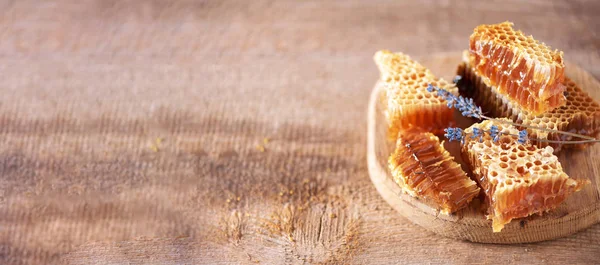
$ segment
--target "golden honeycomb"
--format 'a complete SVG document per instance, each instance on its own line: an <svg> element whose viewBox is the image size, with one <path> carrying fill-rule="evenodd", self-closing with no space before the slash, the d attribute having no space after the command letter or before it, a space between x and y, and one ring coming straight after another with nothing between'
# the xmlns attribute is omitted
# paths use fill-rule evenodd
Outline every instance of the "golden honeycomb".
<svg viewBox="0 0 600 265"><path fill-rule="evenodd" d="M571 194L581 189L589 180L577 180L570 178L563 172L561 164L553 153L553 147L540 148L529 144L519 144L516 137L507 134L518 135L518 130L511 126L502 126L496 123L502 135L497 142L493 142L490 136L487 132L482 141L467 136L461 150L464 158L468 161L474 176L486 195L486 203L488 207L488 219L492 219L493 231L498 232L513 219L525 217L534 214L539 214L555 208ZM489 132L493 123L487 120L473 125L464 131L471 135L475 127Z"/></svg>
<svg viewBox="0 0 600 265"><path fill-rule="evenodd" d="M473 198L479 194L479 189L474 181L469 178L450 154L444 148L437 137L431 133L425 132L415 126L400 133L396 143L396 148L389 158L389 166L395 181L401 186L404 191L412 196L431 199L438 207L442 213L452 213L466 206Z"/></svg>
<svg viewBox="0 0 600 265"><path fill-rule="evenodd" d="M468 62L487 85L497 87L499 93L504 95L521 108L535 114L541 114L563 105L565 101L563 93L565 89L563 85L564 77L564 66L562 53L557 50L552 51L549 47L530 36L526 36L520 31L515 31L509 21L497 24L487 25L481 25L475 28L473 33L470 37L470 44Z"/></svg>
<svg viewBox="0 0 600 265"><path fill-rule="evenodd" d="M446 101L435 93L427 92L428 83L429 84L445 89L458 96L458 90L454 84L447 82L441 78L437 78L426 68L410 58L409 56L401 53L393 53L383 49L375 54L374 59L380 71L380 78L385 87L385 95L384 102L386 106L385 112L389 125L389 135L394 140L399 131L412 126L416 126L428 131L438 134L442 133L444 128L454 125L453 110L446 106Z"/></svg>
<svg viewBox="0 0 600 265"><path fill-rule="evenodd" d="M564 85L566 86L566 104L549 112L537 115L521 108L499 92L497 88L487 86L478 75L476 75L471 67L465 63L461 63L457 70L457 75L464 77L459 81L460 93L464 96L473 98L476 104L480 106L493 117L503 117L512 119L516 123L548 129L576 133L596 138L600 133L600 105L569 78L565 77ZM555 141L559 141L577 140L570 136L558 133L532 129L528 129L529 138L545 139ZM546 143L538 141L534 143L541 147L549 145L553 147L555 152L560 151L563 147L567 148L583 148L591 144L571 144L565 145L558 143Z"/></svg>

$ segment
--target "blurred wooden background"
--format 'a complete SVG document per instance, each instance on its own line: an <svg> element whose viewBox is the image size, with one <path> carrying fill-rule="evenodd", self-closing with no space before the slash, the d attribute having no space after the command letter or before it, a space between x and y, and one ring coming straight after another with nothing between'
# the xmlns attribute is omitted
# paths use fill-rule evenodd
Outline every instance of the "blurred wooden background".
<svg viewBox="0 0 600 265"><path fill-rule="evenodd" d="M379 49L399 50L419 58L445 52L459 52L467 47L468 37L476 25L512 20L517 27L565 53L565 57L600 78L600 1L165 1L5 1L0 1L0 264L36 263L43 264L226 264L314 264L500 263L553 263L570 264L597 263L600 256L600 225L561 240L526 245L489 245L455 241L437 236L403 219L380 198L369 180L366 162L366 111L369 94L378 75L371 56Z"/></svg>

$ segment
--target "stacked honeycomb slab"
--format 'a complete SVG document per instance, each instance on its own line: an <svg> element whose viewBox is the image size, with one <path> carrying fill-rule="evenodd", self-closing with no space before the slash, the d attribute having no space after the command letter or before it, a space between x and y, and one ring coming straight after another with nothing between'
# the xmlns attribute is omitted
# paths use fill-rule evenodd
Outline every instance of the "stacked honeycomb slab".
<svg viewBox="0 0 600 265"><path fill-rule="evenodd" d="M482 77L485 84L491 87L497 87L499 93L512 101L521 108L526 110L535 115L543 113L564 105L565 99L563 93L565 89L564 82L564 67L562 52L552 50L544 44L537 41L530 36L526 36L520 31L515 31L510 22L489 25L481 25L476 28L470 38L470 52L468 61L478 75Z"/></svg>
<svg viewBox="0 0 600 265"><path fill-rule="evenodd" d="M402 188L406 192L412 196L431 199L438 207L442 213L452 213L466 206L479 193L479 189L474 181L470 179L444 148L435 135L413 127L402 132L397 139L395 152L389 158L389 165L394 179Z"/></svg>
<svg viewBox="0 0 600 265"><path fill-rule="evenodd" d="M458 90L454 85L434 76L429 70L412 59L407 55L400 53L393 53L386 50L376 52L374 59L380 71L381 80L385 85L385 95L386 115L389 126L389 135L394 140L399 131L414 126L420 127L424 130L439 134L443 132L443 129L454 125L453 110L446 106L446 101L442 98L438 97L435 93L431 93L426 90L429 84L445 89L455 94L458 94Z"/></svg>
<svg viewBox="0 0 600 265"><path fill-rule="evenodd" d="M566 88L566 104L549 112L537 115L521 108L499 92L497 87L489 87L485 83L473 70L467 63L461 63L457 70L457 75L464 77L459 83L460 93L464 96L473 98L476 104L480 106L492 116L497 117L504 117L512 119L516 123L559 131L571 132L592 137L597 137L600 133L600 105L569 78L565 77L564 84ZM572 136L540 130L528 129L528 132L531 138L560 141L576 140ZM555 152L560 151L562 147L575 148L584 148L587 144L571 144L565 145L558 143L548 143L537 141L538 147L543 147L549 145L553 147Z"/></svg>
<svg viewBox="0 0 600 265"><path fill-rule="evenodd" d="M580 181L570 178L563 172L561 164L553 153L553 147L539 148L535 146L519 144L516 137L518 130L510 126L498 126L502 136L495 143L487 133L482 140L466 137L462 150L462 154L469 162L471 169L479 184L486 194L486 202L488 206L488 218L492 220L494 233L502 230L505 224L509 223L512 219L526 217L533 214L539 214L555 208L571 194L581 189L588 181ZM483 121L464 130L468 134L472 134L475 127L489 132L493 123L489 121ZM508 122L508 119L501 119Z"/></svg>

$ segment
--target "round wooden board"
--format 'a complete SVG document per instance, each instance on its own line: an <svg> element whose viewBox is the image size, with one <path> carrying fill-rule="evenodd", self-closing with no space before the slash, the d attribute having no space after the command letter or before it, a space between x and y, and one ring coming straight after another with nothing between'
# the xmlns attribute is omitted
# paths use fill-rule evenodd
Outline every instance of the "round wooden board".
<svg viewBox="0 0 600 265"><path fill-rule="evenodd" d="M477 199L467 208L451 215L442 214L427 202L402 193L401 189L393 180L388 168L387 160L395 145L387 139L387 122L384 116L379 85L376 85L370 97L368 116L368 161L370 177L381 196L397 211L412 222L438 234L447 237L485 243L520 243L544 241L569 235L600 222L600 143L584 150L565 150L558 155L565 172L572 178L586 178L591 180L591 184L571 196L558 208L543 215L514 220L498 233L492 233L491 221L486 219L480 203ZM451 81L461 60L461 51L450 54L444 54L418 59L419 62L429 68L436 75ZM590 94L596 101L600 101L600 83L590 74L575 65L567 63L566 74ZM460 160L457 146L449 145L450 152Z"/></svg>

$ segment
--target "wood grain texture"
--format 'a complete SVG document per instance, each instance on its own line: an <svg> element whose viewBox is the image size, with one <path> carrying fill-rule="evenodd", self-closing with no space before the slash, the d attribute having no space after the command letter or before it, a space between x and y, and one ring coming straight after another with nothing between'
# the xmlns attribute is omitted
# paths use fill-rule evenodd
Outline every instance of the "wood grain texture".
<svg viewBox="0 0 600 265"><path fill-rule="evenodd" d="M395 150L395 142L388 140L388 124L384 114L385 108L382 98L385 89L382 83L377 83L370 97L367 131L368 141L367 151L370 177L378 191L387 202L402 215L413 222L437 234L452 238L485 243L527 243L554 239L570 235L600 222L600 175L595 172L600 172L600 145L595 145L585 150L565 150L559 154L559 160L568 175L578 179L589 179L591 184L571 196L556 209L541 216L534 216L514 220L499 233L492 233L491 220L486 219L480 201L471 203L469 207L451 215L441 214L434 204L403 194L401 187L394 181L388 166L388 158ZM566 75L580 86L597 101L600 101L600 83L578 66L567 63ZM420 63L426 66L431 65L435 68L428 68L434 73L452 73L461 61L461 52L457 52L424 58ZM454 157L462 156L456 145L447 143ZM452 77L445 74L444 78L449 81ZM468 168L464 161L463 168Z"/></svg>
<svg viewBox="0 0 600 265"><path fill-rule="evenodd" d="M256 264L341 264L434 264L545 263L575 264L596 263L600 254L600 225L560 240L516 246L477 244L440 237L409 222L385 203L369 180L366 153L366 112L370 90L378 75L371 56L378 49L400 50L418 58L428 54L465 49L470 31L478 24L512 20L518 27L566 53L565 57L600 78L599 1L428 1L426 9L421 1L266 1L68 0L56 1L0 1L0 264L73 264Z"/></svg>

